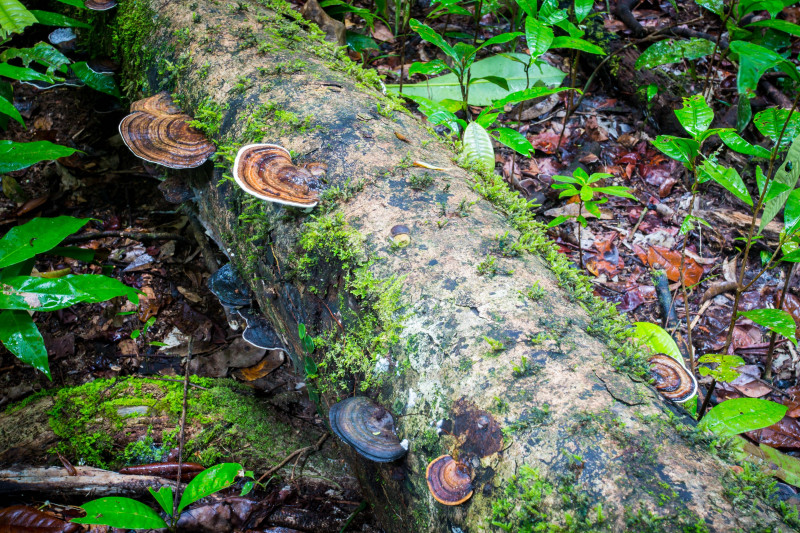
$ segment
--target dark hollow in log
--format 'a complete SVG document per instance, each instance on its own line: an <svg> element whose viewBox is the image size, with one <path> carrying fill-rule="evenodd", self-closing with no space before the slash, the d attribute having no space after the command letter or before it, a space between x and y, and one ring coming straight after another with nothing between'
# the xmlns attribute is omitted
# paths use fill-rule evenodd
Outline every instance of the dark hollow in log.
<svg viewBox="0 0 800 533"><path fill-rule="evenodd" d="M475 192L476 183L493 199L505 198L505 184L454 167L452 152L411 115L393 109L393 101L380 95L374 76L357 68L280 0L246 1L226 7L212 0L122 0L118 14L115 43L131 88L139 86L148 95L165 88L176 92L185 111L201 119L221 148L216 167L178 173L194 186L199 218L252 289L260 308L287 345L298 371L308 370L310 393L322 391L320 410L351 393L368 394L393 413L400 437L410 440L408 457L394 465L370 463L339 442L341 452L354 468L385 529L391 532L473 532L497 529L490 521L509 523L508 530L519 529L515 512L524 504L542 514L529 517L530 523L579 524L581 529L645 530L645 523L676 531L702 520L711 531L748 529L759 523L785 529L777 513L757 502L752 510L735 507L727 495L737 487L726 464L706 451L707 443L646 384L610 367L615 351L602 340L607 320L586 311L576 293L591 294L587 289L563 290L544 260L511 247L516 241L529 248L542 236L534 230L521 234L492 203ZM260 202L243 194L230 179L230 167L238 146L252 142L277 143L296 153L295 164L316 161L328 164L327 186L320 205L309 214ZM463 505L448 507L434 501L424 475L430 459L449 453L470 464L475 473L473 497ZM319 341L311 356L319 368L305 358L298 330L300 323ZM390 229L399 223L409 227L409 245L394 246ZM415 191L408 182L426 174L434 179L429 189ZM537 301L523 296L538 283L546 295ZM411 166L416 159L447 170L435 171ZM569 278L569 269L558 263L561 279Z"/></svg>

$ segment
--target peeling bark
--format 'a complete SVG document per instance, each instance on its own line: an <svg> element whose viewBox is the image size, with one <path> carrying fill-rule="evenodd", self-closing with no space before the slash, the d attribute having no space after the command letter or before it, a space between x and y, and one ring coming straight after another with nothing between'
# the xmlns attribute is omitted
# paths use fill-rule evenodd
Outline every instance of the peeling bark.
<svg viewBox="0 0 800 533"><path fill-rule="evenodd" d="M385 117L389 102L365 82L363 73L341 58L279 0L245 3L247 9L233 12L211 0L121 0L119 36L146 35L147 53L135 49L119 50L130 76L136 64L147 69L147 94L166 88L176 91L185 110L198 116L208 101L228 104L216 139L227 156L215 168L180 174L193 184L199 218L254 291L260 308L287 344L297 369L303 370L302 347L296 331L301 323L316 337L344 330L344 338L354 335L352 317L364 312L365 302L345 290L347 274L336 261L320 261L309 279L298 273L298 258L307 255L297 242L310 223L332 207L364 237L364 248L373 260L369 269L379 279L403 276L400 314L405 315L399 340L389 353L389 368L383 387L366 391L395 414L399 435L412 443L407 458L396 466L365 462L339 442L341 452L355 470L387 532L491 531L492 504L519 505L519 498L503 496L511 479L531 466L552 489L537 502L546 521L566 528L566 513L583 521L582 529L643 530L642 521L652 514L659 529L680 530L702 519L711 531L745 530L760 524L785 529L775 512L759 504L755 510L737 509L724 494L727 465L690 440L694 432L685 427L683 439L671 426L692 423L659 398L649 386L612 369L605 361L612 349L586 331L598 323L565 291L540 257L501 255L502 241L519 237L504 215L473 191L473 177L453 164L453 152L431 136L419 121L399 111ZM249 200L226 178L237 146L252 141L278 143L298 154L297 162L321 161L328 164L328 189L364 181L350 198L328 199L311 215ZM475 495L464 506L444 507L429 495L425 479L426 463L441 453L453 453L474 466ZM399 223L410 227L410 245L401 249L391 246L390 229ZM435 178L431 188L418 192L409 188L409 178L425 173ZM545 297L535 302L522 296L536 283L545 290ZM157 73L166 60L183 67L172 77ZM480 275L477 266L491 256L497 273ZM434 171L408 166L416 159L450 170ZM134 13L144 13L140 27L130 24ZM494 351L484 337L503 343L502 350ZM323 410L338 397L330 393L323 397ZM489 417L491 424L474 424L474 415ZM513 373L525 357L527 370ZM445 432L437 436L436 425L440 419ZM325 353L318 349L312 356L319 362ZM345 380L351 393L359 384ZM194 23L190 4L200 19ZM242 34L255 36L244 44ZM599 504L604 520L597 520Z"/></svg>

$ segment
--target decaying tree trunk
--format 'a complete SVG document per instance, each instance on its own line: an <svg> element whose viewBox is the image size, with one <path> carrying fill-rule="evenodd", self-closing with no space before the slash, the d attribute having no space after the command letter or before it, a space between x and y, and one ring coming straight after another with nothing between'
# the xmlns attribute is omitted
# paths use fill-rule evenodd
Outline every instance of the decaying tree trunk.
<svg viewBox="0 0 800 533"><path fill-rule="evenodd" d="M519 236L502 213L473 190L473 177L453 164L453 152L432 137L419 121L402 112L393 112L370 78L341 57L280 0L248 1L225 5L215 0L121 0L115 37L128 77L128 85L146 75L145 95L166 88L177 93L185 110L209 124L215 108L221 113L220 130L213 134L225 154L217 168L178 174L191 181L200 218L253 290L261 310L285 341L299 371L303 368L303 352L297 332L301 323L314 335L330 338L312 354L319 363L336 343L369 350L370 342L359 343L358 319L371 312L386 329L386 320L401 321L399 340L374 369L385 378L381 387L361 392L356 381L342 380L350 393L369 394L395 414L399 436L410 441L409 455L397 466L367 462L339 443L388 532L490 532L494 504L498 521L513 521L500 508L525 504L544 513L532 520L562 525L581 520L581 529L641 531L651 527L676 531L702 520L713 531L747 530L759 523L784 529L776 512L758 504L751 510L736 508L727 496L729 467L700 445L683 438L671 427L681 418L646 385L612 369L606 361L614 351L586 331L602 332L604 321L587 313L558 283L541 258L516 254L511 246ZM279 143L296 153L300 162L320 161L328 164L327 190L340 188L310 214L251 200L228 179L232 157L243 142ZM425 480L426 463L444 452L454 454L474 467L474 496L462 506L445 507L430 497ZM400 307L376 311L376 283L357 284L340 265L358 266L346 228L359 231L375 279L401 279ZM389 229L400 223L409 227L411 242L406 248L393 247ZM538 488L524 496L507 488L515 475ZM344 367L375 353L341 353L336 363ZM408 181L423 182L427 174L434 182L422 192L411 188ZM524 297L536 285L545 291L541 300ZM448 170L438 171L410 166L416 160ZM335 364L329 361L317 383L321 386ZM322 400L323 411L337 396L329 390Z"/></svg>

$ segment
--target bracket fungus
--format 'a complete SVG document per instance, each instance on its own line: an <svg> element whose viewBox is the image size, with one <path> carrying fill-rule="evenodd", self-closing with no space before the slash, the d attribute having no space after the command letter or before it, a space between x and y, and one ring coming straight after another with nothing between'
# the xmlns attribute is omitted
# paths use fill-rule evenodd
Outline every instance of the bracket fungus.
<svg viewBox="0 0 800 533"><path fill-rule="evenodd" d="M123 118L119 126L121 137L130 150L138 157L146 161L177 169L195 168L203 164L216 149L203 133L189 125L192 117L183 113L174 105L166 91L156 95L133 103L131 107L131 114Z"/></svg>
<svg viewBox="0 0 800 533"><path fill-rule="evenodd" d="M449 506L460 505L469 499L473 495L472 476L472 471L469 466L456 460L451 455L443 455L429 462L426 471L426 478L429 489L434 499L443 504Z"/></svg>
<svg viewBox="0 0 800 533"><path fill-rule="evenodd" d="M301 166L296 166L292 163L289 151L280 146L272 144L251 144L243 147L238 151L233 168L233 176L236 182L245 192L260 199L289 206L304 208L312 208L317 205L321 183L319 178L325 173L327 166L323 163L311 163Z"/></svg>
<svg viewBox="0 0 800 533"><path fill-rule="evenodd" d="M85 0L84 5L88 9L96 11L106 11L112 9L117 6L117 0Z"/></svg>
<svg viewBox="0 0 800 533"><path fill-rule="evenodd" d="M346 398L330 407L329 416L331 429L340 439L355 449L356 452L370 460L382 463L391 462L399 459L407 453L408 446L406 441L401 442L395 433L393 418L389 412L383 407L362 396Z"/></svg>
<svg viewBox="0 0 800 533"><path fill-rule="evenodd" d="M209 289L220 301L224 306L237 308L250 306L252 299L252 293L247 285L233 268L229 262L220 268L208 279L207 284Z"/></svg>
<svg viewBox="0 0 800 533"><path fill-rule="evenodd" d="M390 231L391 236L393 241L396 246L403 247L407 246L410 242L410 230L405 224L399 224L392 227Z"/></svg>
<svg viewBox="0 0 800 533"><path fill-rule="evenodd" d="M242 334L242 339L254 346L270 350L279 350L288 353L288 351L277 333L269 321L249 307L238 310L239 315L244 319L247 325Z"/></svg>
<svg viewBox="0 0 800 533"><path fill-rule="evenodd" d="M689 372L681 362L665 354L656 354L649 359L650 371L652 377L656 388L662 396L677 403L682 403L687 401L696 395L697 391L697 382L693 375Z"/></svg>

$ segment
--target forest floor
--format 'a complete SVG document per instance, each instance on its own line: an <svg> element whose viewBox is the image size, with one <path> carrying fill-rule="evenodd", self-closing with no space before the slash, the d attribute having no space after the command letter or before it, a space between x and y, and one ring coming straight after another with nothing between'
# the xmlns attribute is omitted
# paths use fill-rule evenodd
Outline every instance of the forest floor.
<svg viewBox="0 0 800 533"><path fill-rule="evenodd" d="M201 357L196 374L206 377L233 377L268 396L279 391L297 396L291 410L282 414L290 424L294 417L326 429L304 391L303 378L284 365L265 374L259 363L241 367L236 356L242 332L231 329L221 305L206 286L210 269L188 215L164 197L164 169L135 158L121 141L116 127L127 111L88 88L60 87L44 91L22 84L14 84L14 102L29 128L11 122L6 137L18 141L47 140L79 148L84 153L6 174L0 199L0 234L33 217L67 215L94 219L70 241L96 253L92 263L49 256L35 265L39 273L67 269L74 273L105 273L143 292L139 307L119 299L34 316L48 350L53 381L0 348L0 406L8 406L44 389L71 387L97 379L133 375L181 379L189 332L196 332L192 355ZM596 84L565 124L564 96L554 96L523 111L518 130L535 146L533 157L522 157L505 148L496 148L497 171L525 197L537 201L542 222L575 211L576 205L559 199L551 176L571 173L576 168L612 174L613 184L629 186L639 202L617 197L602 206L600 219L591 217L578 242L575 223L552 227L550 235L577 264L580 246L586 271L592 276L596 294L614 303L634 321L665 324L665 308L659 301L653 278L655 270L665 269L677 316L677 333L686 339L686 306L678 284L683 240L688 239L684 267L693 343L698 354L717 353L724 345L733 303L729 285L736 281L734 239L742 234L742 220L748 216L741 203L717 187L702 189L693 211L713 214L713 227L700 227L684 236L679 231L691 199L683 166L657 151L649 141L661 133L648 109L631 103L630 95L617 86ZM773 383L763 379L769 332L744 318L735 326L732 352L747 361L742 375L730 384L718 384L712 403L736 397L767 398L790 407L781 423L746 435L755 442L777 447L791 455L800 455L800 354L791 342L780 343L775 354ZM435 49L418 39L407 39L402 55L398 41L380 22L371 35L381 44L367 63L396 84L402 56L406 65L435 56ZM788 272L777 268L762 276L742 297L740 309L775 308ZM717 68L716 126L735 126L735 71ZM646 27L657 27L696 17L697 5L676 14L672 3L641 3L633 14ZM800 287L796 272L783 306L800 325ZM605 28L626 40L631 32L614 14L603 15ZM491 13L482 19L482 38L491 37L504 23ZM753 111L778 104L765 92L752 101ZM46 32L27 31L18 47L45 39ZM566 70L565 58L549 54L544 59ZM715 34L714 22L699 22L694 29ZM582 85L593 64L582 62L578 77ZM451 31L471 31L466 22L453 19ZM368 511L363 513L358 527L370 532ZM501 114L502 123L515 125L516 113ZM795 488L783 484L781 492L797 501ZM699 77L688 84L700 93L706 79ZM754 272L761 259L757 252L750 259ZM686 76L688 64L677 65L678 74ZM225 264L224 255L217 251L215 259ZM773 229L766 240L774 239L779 230ZM41 504L20 499L9 503ZM61 464L54 455L48 465Z"/></svg>

